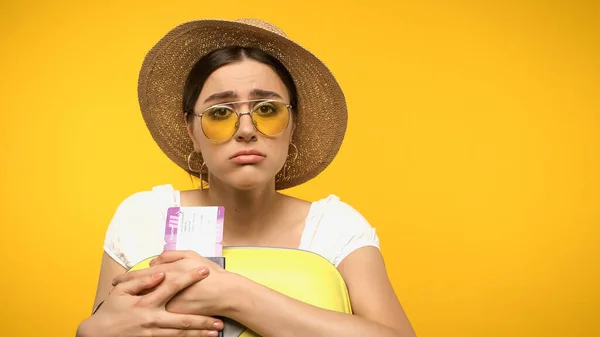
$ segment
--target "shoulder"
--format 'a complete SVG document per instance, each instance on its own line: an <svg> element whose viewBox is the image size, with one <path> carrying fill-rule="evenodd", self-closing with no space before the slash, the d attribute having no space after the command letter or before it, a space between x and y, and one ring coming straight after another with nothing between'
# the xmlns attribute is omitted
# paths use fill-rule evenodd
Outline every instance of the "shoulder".
<svg viewBox="0 0 600 337"><path fill-rule="evenodd" d="M327 198L322 199L316 202L325 205L325 211L324 215L326 216L345 219L346 220L350 220L353 224L362 225L369 225L366 219L357 209L346 202L341 200L339 197L331 193Z"/></svg>
<svg viewBox="0 0 600 337"><path fill-rule="evenodd" d="M174 205L178 204L178 196L177 198L178 191L175 190L172 185L168 184L164 185L153 186L150 190L145 190L134 192L124 198L117 207L117 211L135 211L141 208L147 208L159 204Z"/></svg>
<svg viewBox="0 0 600 337"><path fill-rule="evenodd" d="M346 202L341 200L338 196L332 194L325 198L317 201L313 204L316 206L315 215L320 218L318 224L318 228L344 232L355 234L365 234L362 232L374 232L374 228L364 216L357 209Z"/></svg>
<svg viewBox="0 0 600 337"><path fill-rule="evenodd" d="M117 207L107 227L104 243L104 250L120 264L126 268L156 252L162 245L162 236L167 208L177 204L176 192L171 185L160 185L148 190L134 192L123 199Z"/></svg>
<svg viewBox="0 0 600 337"><path fill-rule="evenodd" d="M314 202L307 223L307 228L305 234L304 243L306 247L322 255L337 267L349 254L361 248L369 246L379 248L379 239L376 233L376 229L368 221L356 208L341 200L338 196L332 194L327 197Z"/></svg>
<svg viewBox="0 0 600 337"><path fill-rule="evenodd" d="M151 188L153 189L135 192L124 198L118 205L110 223L109 228L122 225L126 225L131 228L138 223L148 219L148 217L154 217L166 214L167 208L179 205L179 193L174 189L172 185L161 185Z"/></svg>

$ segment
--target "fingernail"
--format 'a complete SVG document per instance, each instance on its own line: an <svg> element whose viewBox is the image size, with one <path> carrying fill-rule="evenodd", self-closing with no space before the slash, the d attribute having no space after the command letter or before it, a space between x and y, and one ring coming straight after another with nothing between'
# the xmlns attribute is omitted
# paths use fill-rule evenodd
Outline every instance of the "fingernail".
<svg viewBox="0 0 600 337"><path fill-rule="evenodd" d="M222 327L222 322L217 321L213 323L213 326L218 329L221 329Z"/></svg>
<svg viewBox="0 0 600 337"><path fill-rule="evenodd" d="M200 276L205 277L203 276L207 276L209 272L208 271L207 269L203 268L199 270L199 272Z"/></svg>
<svg viewBox="0 0 600 337"><path fill-rule="evenodd" d="M218 332L216 331L209 331L208 334L208 336L218 336Z"/></svg>
<svg viewBox="0 0 600 337"><path fill-rule="evenodd" d="M160 272L158 273L153 275L152 278L156 280L157 279L162 278L164 276L164 272Z"/></svg>

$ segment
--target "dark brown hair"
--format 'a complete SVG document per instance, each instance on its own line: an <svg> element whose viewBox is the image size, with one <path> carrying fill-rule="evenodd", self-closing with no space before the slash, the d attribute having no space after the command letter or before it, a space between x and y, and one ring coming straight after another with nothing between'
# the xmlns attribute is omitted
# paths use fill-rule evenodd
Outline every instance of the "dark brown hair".
<svg viewBox="0 0 600 337"><path fill-rule="evenodd" d="M186 80L183 95L183 113L192 113L204 84L209 76L220 67L247 59L251 59L262 63L271 67L277 74L287 88L294 114L297 112L297 107L298 101L296 88L291 75L284 65L275 57L257 48L248 47L232 46L215 50L202 57L192 68ZM189 115L188 121L193 116Z"/></svg>

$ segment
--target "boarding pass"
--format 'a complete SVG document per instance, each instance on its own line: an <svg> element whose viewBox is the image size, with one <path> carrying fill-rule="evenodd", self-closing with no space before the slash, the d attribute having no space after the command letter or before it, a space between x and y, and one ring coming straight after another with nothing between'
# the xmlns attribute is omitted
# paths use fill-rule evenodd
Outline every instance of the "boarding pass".
<svg viewBox="0 0 600 337"><path fill-rule="evenodd" d="M192 250L204 257L222 257L222 251L223 226L224 212L224 207L220 206L191 206L189 207L172 207L168 208L167 213L164 238L165 242L164 250Z"/></svg>

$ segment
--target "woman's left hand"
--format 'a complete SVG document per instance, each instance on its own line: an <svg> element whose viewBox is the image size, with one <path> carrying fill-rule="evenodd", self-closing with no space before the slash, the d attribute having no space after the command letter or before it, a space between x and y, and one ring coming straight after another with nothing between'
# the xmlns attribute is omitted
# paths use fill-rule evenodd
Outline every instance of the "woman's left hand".
<svg viewBox="0 0 600 337"><path fill-rule="evenodd" d="M178 293L166 304L166 310L173 313L190 314L195 314L207 316L224 316L231 307L231 298L227 296L235 279L234 274L227 271L212 261L205 258L193 251L177 251L173 250L164 252L150 262L150 268L125 273L118 276L113 280L113 286L125 281L165 271L165 278L175 277L179 273L184 273L192 268L205 267L209 269L209 276Z"/></svg>

